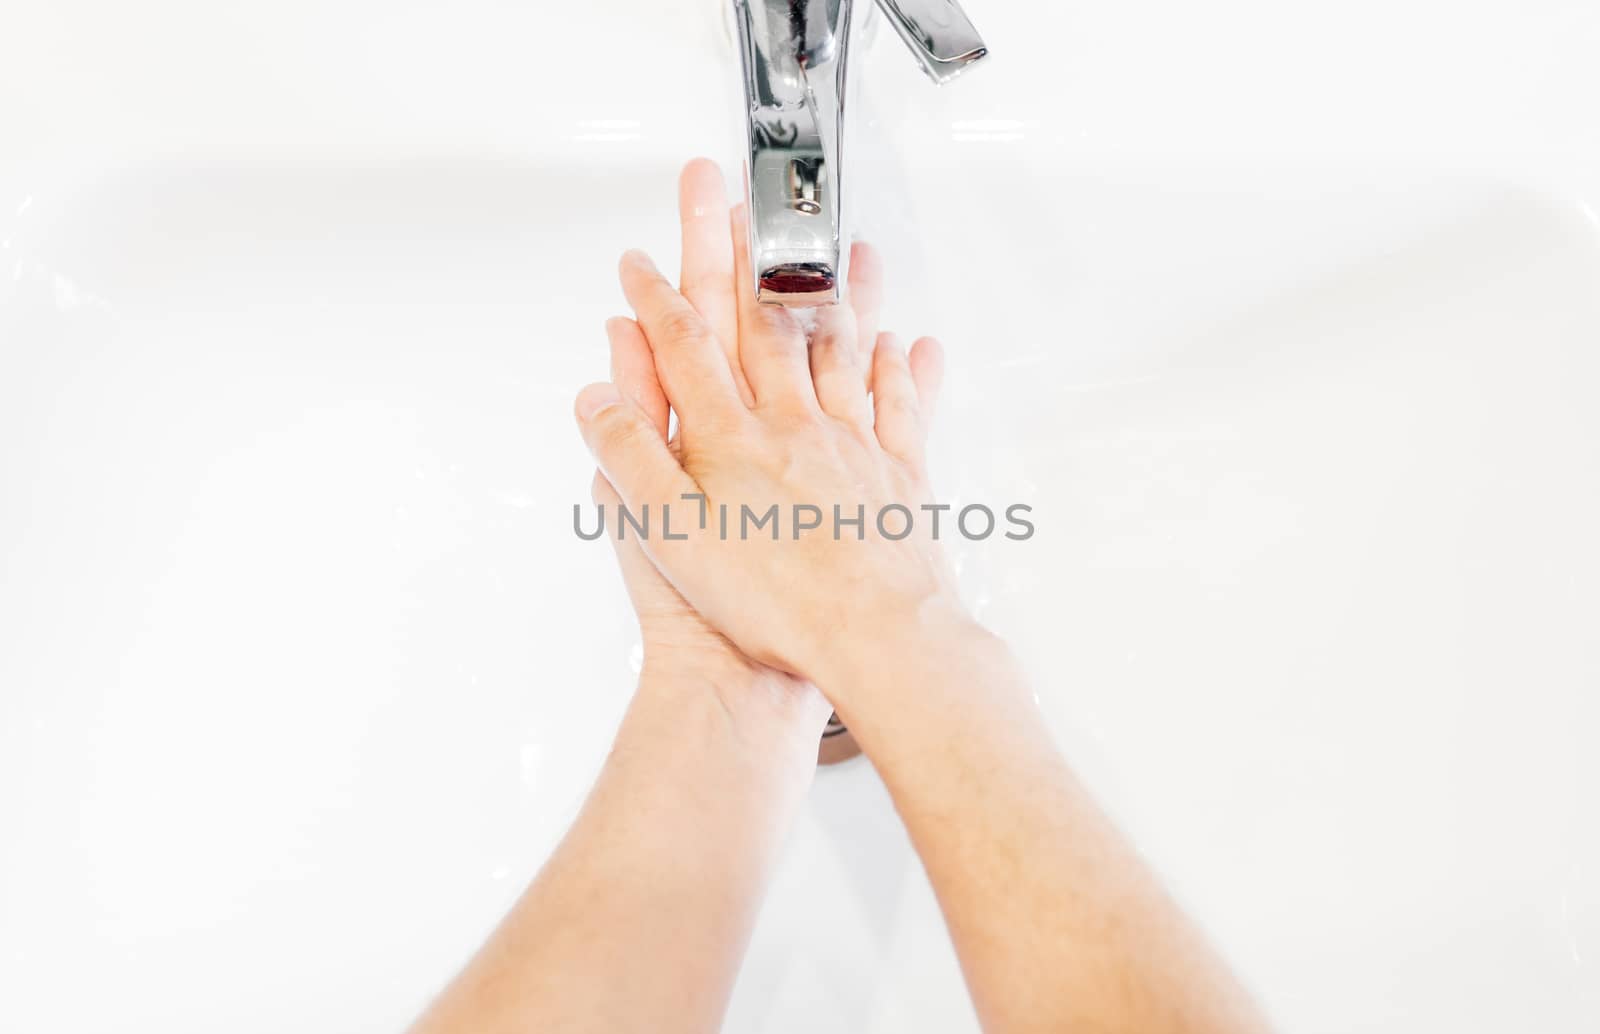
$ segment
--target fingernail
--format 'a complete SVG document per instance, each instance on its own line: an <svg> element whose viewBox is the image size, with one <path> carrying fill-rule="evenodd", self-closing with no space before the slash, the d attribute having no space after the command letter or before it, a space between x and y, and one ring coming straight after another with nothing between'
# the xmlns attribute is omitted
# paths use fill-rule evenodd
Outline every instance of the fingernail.
<svg viewBox="0 0 1600 1034"><path fill-rule="evenodd" d="M579 394L576 407L579 419L588 422L603 411L621 403L622 399L616 385L607 382L587 386Z"/></svg>
<svg viewBox="0 0 1600 1034"><path fill-rule="evenodd" d="M647 253L639 249L630 249L623 254L623 263L652 273L657 272L657 268Z"/></svg>

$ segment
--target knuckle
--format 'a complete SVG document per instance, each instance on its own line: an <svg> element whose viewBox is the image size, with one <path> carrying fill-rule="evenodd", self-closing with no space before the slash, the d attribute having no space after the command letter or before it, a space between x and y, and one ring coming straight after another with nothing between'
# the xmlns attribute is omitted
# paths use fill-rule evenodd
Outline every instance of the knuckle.
<svg viewBox="0 0 1600 1034"><path fill-rule="evenodd" d="M704 452L708 442L716 442L719 449L725 443L730 447L737 447L743 422L732 407L714 405L694 410L692 415L681 416L676 435L669 445L681 457L697 452Z"/></svg>
<svg viewBox="0 0 1600 1034"><path fill-rule="evenodd" d="M642 431L640 423L620 414L611 420L601 433L609 450L620 452L632 451L640 445L642 440Z"/></svg>
<svg viewBox="0 0 1600 1034"><path fill-rule="evenodd" d="M812 407L798 404L792 399L779 399L762 408L762 414L769 427L776 433L774 437L785 446L797 440L807 441L814 440L822 426L822 412Z"/></svg>
<svg viewBox="0 0 1600 1034"><path fill-rule="evenodd" d="M705 321L696 313L691 310L676 309L664 315L661 321L662 332L669 343L678 344L699 340L707 334Z"/></svg>
<svg viewBox="0 0 1600 1034"><path fill-rule="evenodd" d="M767 452L763 458L769 477L776 484L786 486L801 484L805 481L803 473L813 458L811 453L792 439L782 441Z"/></svg>
<svg viewBox="0 0 1600 1034"><path fill-rule="evenodd" d="M914 395L903 393L889 393L880 401L884 411L896 418L909 418L914 419L919 417L919 405Z"/></svg>
<svg viewBox="0 0 1600 1034"><path fill-rule="evenodd" d="M853 341L849 341L843 334L836 332L819 333L813 340L811 346L813 352L831 363L854 366L857 358Z"/></svg>
<svg viewBox="0 0 1600 1034"><path fill-rule="evenodd" d="M775 338L787 338L799 334L799 325L794 315L787 309L780 306L761 305L756 308L754 315L757 326L768 335Z"/></svg>

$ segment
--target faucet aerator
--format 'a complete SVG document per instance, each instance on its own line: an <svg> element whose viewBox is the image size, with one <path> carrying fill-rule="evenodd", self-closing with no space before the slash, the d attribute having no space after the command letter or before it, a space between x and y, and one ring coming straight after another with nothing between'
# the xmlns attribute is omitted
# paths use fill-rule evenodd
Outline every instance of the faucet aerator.
<svg viewBox="0 0 1600 1034"><path fill-rule="evenodd" d="M836 278L833 269L823 263L793 263L772 268L763 272L758 282L758 300L794 307L831 303L837 299Z"/></svg>

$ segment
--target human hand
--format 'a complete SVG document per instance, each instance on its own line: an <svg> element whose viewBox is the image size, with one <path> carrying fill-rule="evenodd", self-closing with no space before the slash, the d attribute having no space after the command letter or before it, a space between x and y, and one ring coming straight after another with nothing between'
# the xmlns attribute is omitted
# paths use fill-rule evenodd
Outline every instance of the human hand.
<svg viewBox="0 0 1600 1034"><path fill-rule="evenodd" d="M795 735L816 739L829 711L816 689L804 680L752 660L707 622L658 571L634 538L609 535L622 577L638 620L642 647L641 692L702 693L708 689L720 699L725 712L782 729L792 727ZM616 317L608 322L612 382L622 396L635 401L663 442L668 439L668 406L657 379L649 346L635 321ZM614 514L621 500L604 475L597 470L590 491L595 502Z"/></svg>
<svg viewBox="0 0 1600 1034"><path fill-rule="evenodd" d="M642 686L670 685L698 691L709 683L731 715L757 711L756 718L789 721L814 738L828 714L828 707L810 683L751 659L703 618L656 568L633 536L623 539L610 534L622 576L639 621L643 651ZM682 256L681 294L726 335L728 368L744 399L753 399L737 351L737 313L734 298L734 252L725 184L715 164L702 159L685 166L679 185ZM649 341L637 322L620 316L607 322L612 383L621 397L636 406L660 440L676 451L680 442L668 439L669 403L659 379ZM853 251L849 304L830 316L830 325L869 353L875 337L882 279L879 259L869 246L859 243ZM592 486L593 499L615 514L621 498L598 470Z"/></svg>
<svg viewBox="0 0 1600 1034"><path fill-rule="evenodd" d="M924 459L925 426L943 370L938 342L923 338L907 354L891 335L876 335L877 262L864 248L853 255L850 305L819 310L811 347L795 313L755 303L743 212L735 212L731 240L720 212L721 185L697 162L684 174L684 289L676 290L641 253L623 257L622 286L639 320L612 322L614 356L620 350L629 376L585 388L576 402L580 426L606 477L596 485L607 502L625 502L634 513L672 508L673 539L656 530L641 546L681 600L757 663L815 680L827 670L827 658L860 643L934 622L964 623L953 578L921 506L931 500ZM737 529L747 505L757 517L778 506L778 524L741 540ZM656 380L647 390L623 386L646 384L636 367L644 351L653 355ZM834 507L845 517L864 516L859 540L853 526L834 536ZM679 435L669 444L663 435L668 404L679 416ZM718 534L724 505L732 518L731 535ZM821 524L801 534L795 520ZM911 533L895 539L909 518Z"/></svg>

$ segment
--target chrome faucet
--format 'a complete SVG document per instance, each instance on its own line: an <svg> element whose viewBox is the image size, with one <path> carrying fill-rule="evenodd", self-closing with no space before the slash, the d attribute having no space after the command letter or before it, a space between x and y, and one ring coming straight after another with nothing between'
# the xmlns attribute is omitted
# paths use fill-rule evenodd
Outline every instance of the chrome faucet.
<svg viewBox="0 0 1600 1034"><path fill-rule="evenodd" d="M798 308L839 302L850 244L843 220L843 155L846 144L846 84L855 0L733 0L746 99L748 156L746 170L751 252L758 301ZM955 0L877 0L878 7L934 82L943 84L986 55L987 48Z"/></svg>

